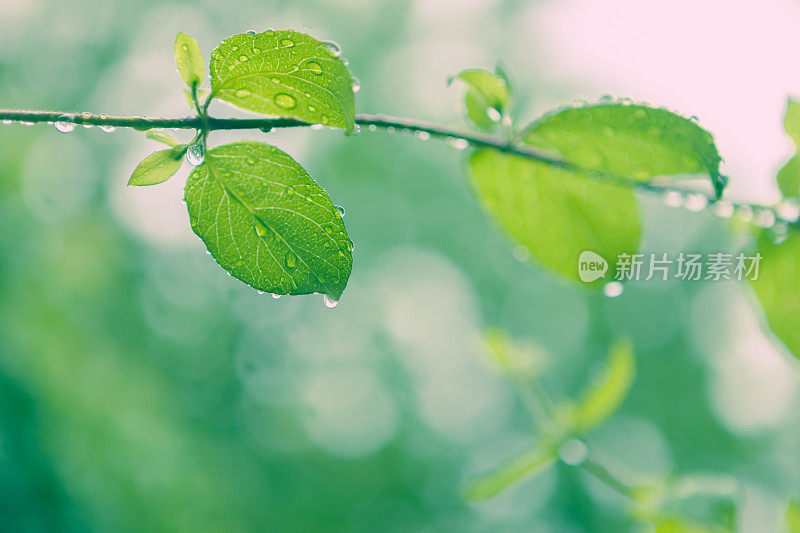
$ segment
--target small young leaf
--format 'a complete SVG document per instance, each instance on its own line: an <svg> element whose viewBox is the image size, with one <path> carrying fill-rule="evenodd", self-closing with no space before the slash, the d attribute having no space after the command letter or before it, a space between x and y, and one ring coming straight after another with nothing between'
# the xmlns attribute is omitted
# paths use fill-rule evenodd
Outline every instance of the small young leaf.
<svg viewBox="0 0 800 533"><path fill-rule="evenodd" d="M603 371L586 390L577 404L570 409L567 417L576 433L583 434L600 425L612 415L620 406L627 395L635 375L635 360L631 343L625 340L618 341L611 347L607 364Z"/></svg>
<svg viewBox="0 0 800 533"><path fill-rule="evenodd" d="M194 100L194 97L191 90L185 88L182 93L184 97L185 101L190 109L194 111L197 107ZM207 94L207 90L203 89L196 90L197 98L200 99Z"/></svg>
<svg viewBox="0 0 800 533"><path fill-rule="evenodd" d="M337 301L344 290L352 268L351 244L340 214L323 189L287 154L271 146L254 142L238 142L213 148L206 152L204 163L193 170L186 183L185 197L193 231L201 238L216 261L233 276L259 290L279 294L307 294L320 292Z"/></svg>
<svg viewBox="0 0 800 533"><path fill-rule="evenodd" d="M478 69L470 69L462 72L452 78L464 82L467 87L467 92L465 102L469 118L480 128L486 130L492 130L500 120L510 99L510 88L505 76Z"/></svg>
<svg viewBox="0 0 800 533"><path fill-rule="evenodd" d="M538 119L527 130L524 137L526 143L555 152L567 161L584 169L605 172L639 181L646 182L655 177L694 174L708 174L717 195L721 195L727 179L720 173L721 159L712 135L693 121L662 108L614 103L563 109Z"/></svg>
<svg viewBox="0 0 800 533"><path fill-rule="evenodd" d="M800 233L791 230L785 241L779 244L774 243L765 231L758 239L758 251L761 257L757 279L750 281L764 310L768 324L773 333L782 341L794 356L800 358L800 287Z"/></svg>
<svg viewBox="0 0 800 533"><path fill-rule="evenodd" d="M202 82L204 74L204 63L198 43L194 38L183 33L179 32L176 37L174 49L175 59L179 74L189 88L197 87Z"/></svg>
<svg viewBox="0 0 800 533"><path fill-rule="evenodd" d="M594 281L595 285L613 279L617 257L620 253L634 253L638 248L641 234L638 208L634 194L630 189L612 184L598 183L580 174L561 169L538 161L489 149L480 149L471 156L470 165L474 187L486 208L513 239L526 247L533 258L567 278L578 280L578 260L583 251L592 251L608 261L608 273Z"/></svg>
<svg viewBox="0 0 800 533"><path fill-rule="evenodd" d="M786 132L793 141L796 147L800 150L800 102L790 98L787 102L787 108L784 121L784 128Z"/></svg>
<svg viewBox="0 0 800 533"><path fill-rule="evenodd" d="M550 443L543 443L515 458L491 472L472 481L465 490L465 497L471 501L485 500L499 494L510 486L543 471L552 464L557 456L557 448Z"/></svg>
<svg viewBox="0 0 800 533"><path fill-rule="evenodd" d="M177 147L178 143L172 136L165 132L153 129L146 131L146 137L151 139L162 143L172 147Z"/></svg>
<svg viewBox="0 0 800 533"><path fill-rule="evenodd" d="M212 95L242 109L272 116L295 118L311 123L318 123L345 129L348 134L353 131L355 108L352 80L344 63L323 43L304 34L293 31L268 31L258 34L237 34L223 41L212 53L210 62Z"/></svg>
<svg viewBox="0 0 800 533"><path fill-rule="evenodd" d="M146 157L135 169L127 185L142 186L158 184L164 182L176 173L180 167L186 147L181 145L172 148L155 152Z"/></svg>

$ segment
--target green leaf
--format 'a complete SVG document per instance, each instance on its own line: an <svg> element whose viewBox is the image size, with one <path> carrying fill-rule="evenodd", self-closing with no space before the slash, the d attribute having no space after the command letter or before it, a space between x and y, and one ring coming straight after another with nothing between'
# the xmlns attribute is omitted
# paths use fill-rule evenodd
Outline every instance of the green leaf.
<svg viewBox="0 0 800 533"><path fill-rule="evenodd" d="M786 522L787 528L789 533L800 533L800 504L796 498L792 498L789 505L786 516Z"/></svg>
<svg viewBox="0 0 800 533"><path fill-rule="evenodd" d="M162 143L172 147L177 147L178 143L171 135L163 131L153 129L147 130L146 135L148 138Z"/></svg>
<svg viewBox="0 0 800 533"><path fill-rule="evenodd" d="M608 263L605 281L613 278L617 256L622 253L633 253L638 249L641 233L638 208L633 191L628 188L606 183L598 183L586 176L524 157L488 149L479 149L470 157L470 166L474 188L486 207L512 239L527 247L533 259L568 278L578 281L578 259L583 251L591 251L603 257ZM602 283L604 279L600 277L594 284Z"/></svg>
<svg viewBox="0 0 800 533"><path fill-rule="evenodd" d="M800 157L795 156L778 172L777 179L778 185L782 195L785 197L797 197L800 193Z"/></svg>
<svg viewBox="0 0 800 533"><path fill-rule="evenodd" d="M720 174L721 159L712 135L694 121L662 108L614 103L564 109L540 118L527 129L524 138L525 142L554 152L570 163L585 169L603 172L645 182L655 177L694 174L708 174L718 197L726 184L726 178Z"/></svg>
<svg viewBox="0 0 800 533"><path fill-rule="evenodd" d="M182 145L173 148L155 152L146 157L135 169L127 185L142 186L158 184L164 182L176 173L181 166L186 147Z"/></svg>
<svg viewBox="0 0 800 533"><path fill-rule="evenodd" d="M466 70L451 78L451 82L455 80L461 80L467 87L465 102L468 116L477 127L486 130L492 130L501 119L510 98L510 88L505 73L497 74L478 69Z"/></svg>
<svg viewBox="0 0 800 533"><path fill-rule="evenodd" d="M779 244L774 243L767 232L762 232L758 241L758 251L761 255L758 276L751 284L764 310L768 324L773 333L784 343L791 353L800 359L800 285L800 234L794 230L790 230L785 241Z"/></svg>
<svg viewBox="0 0 800 533"><path fill-rule="evenodd" d="M557 456L557 447L549 443L543 443L506 463L489 473L470 482L465 491L465 497L471 501L483 500L496 496L512 485L542 472L554 462Z"/></svg>
<svg viewBox="0 0 800 533"><path fill-rule="evenodd" d="M600 425L616 412L626 397L635 376L635 359L632 346L629 340L622 340L614 343L610 350L608 361L603 371L592 383L587 389L577 404L569 410L567 417L576 433L583 434Z"/></svg>
<svg viewBox="0 0 800 533"><path fill-rule="evenodd" d="M201 238L216 261L233 276L259 290L279 294L295 294L323 293L338 301L350 276L352 264L351 245L341 216L324 190L287 154L272 146L254 142L238 142L213 148L206 152L204 163L193 170L186 183L185 197L193 230Z"/></svg>
<svg viewBox="0 0 800 533"><path fill-rule="evenodd" d="M786 197L796 197L800 195L800 157L796 154L779 172L777 176L777 180L780 191ZM784 124L785 131L793 141L797 149L800 150L800 102L789 99L787 103L787 110L785 115Z"/></svg>
<svg viewBox="0 0 800 533"><path fill-rule="evenodd" d="M204 74L204 63L198 43L195 39L181 32L177 33L174 49L175 59L179 74L189 88L196 88L202 81Z"/></svg>
<svg viewBox="0 0 800 533"><path fill-rule="evenodd" d="M210 62L212 95L242 109L272 116L294 118L309 122L344 128L348 134L354 129L355 104L351 77L344 63L323 43L307 35L293 31L267 31L259 34L239 34L226 39L212 53Z"/></svg>

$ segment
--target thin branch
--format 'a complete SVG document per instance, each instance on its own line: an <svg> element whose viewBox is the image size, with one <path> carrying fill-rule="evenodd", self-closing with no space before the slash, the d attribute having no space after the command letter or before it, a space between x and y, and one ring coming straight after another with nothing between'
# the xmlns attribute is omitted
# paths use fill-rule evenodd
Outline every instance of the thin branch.
<svg viewBox="0 0 800 533"><path fill-rule="evenodd" d="M772 226L777 221L800 229L800 221L794 216L788 217L775 206L746 202L732 202L716 199L713 192L693 191L663 183L645 183L609 173L587 170L551 156L535 148L514 141L480 133L470 132L421 121L382 115L358 114L355 118L355 123L373 130L397 131L412 134L423 139L434 137L455 142L459 145L489 148L524 157L566 170L580 173L594 180L664 195L667 204L672 194L676 206L683 205L685 194L702 203L700 210L709 204L718 203L720 208L717 212L721 216L730 216L734 210L746 221L753 219L757 226L766 227ZM210 98L202 106L202 116L178 118L110 116L103 114L50 112L15 110L0 110L0 119L3 123L18 122L25 124L46 123L65 123L78 125L123 128L131 128L142 131L155 128L166 129L182 129L204 131L257 129L266 132L276 128L309 127L314 125L296 119L286 118L259 118L247 119L211 117L205 114ZM758 214L765 215L765 221L759 221Z"/></svg>

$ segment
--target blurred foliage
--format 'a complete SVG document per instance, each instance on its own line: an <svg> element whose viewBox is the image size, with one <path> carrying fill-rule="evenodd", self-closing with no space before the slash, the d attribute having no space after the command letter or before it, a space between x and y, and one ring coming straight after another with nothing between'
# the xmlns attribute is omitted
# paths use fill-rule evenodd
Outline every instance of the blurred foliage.
<svg viewBox="0 0 800 533"><path fill-rule="evenodd" d="M800 426L791 404L798 390L795 375L762 333L745 288L727 283L632 283L618 300L566 287L520 261L471 196L460 153L443 144L379 133L347 138L334 131L270 133L270 140L291 150L347 211L345 221L356 246L356 262L348 291L336 311L326 310L317 297L271 300L225 276L190 234L179 192L163 183L153 192L125 188L125 180L150 143L139 133L77 129L66 136L49 127L1 126L0 131L0 447L0 528L10 531L374 531L378 523L382 531L630 531L634 527L618 494L577 469L561 464L489 501L468 504L460 493L463 483L530 445L533 429L525 403L512 394L511 382L485 362L477 339L484 323L496 324L536 354L534 370L543 385L560 397L577 397L612 339L628 334L637 350L637 378L620 410L592 433L592 442L626 467L658 479L704 471L730 473L752 494L737 518L754 531L770 531L784 518L785 494L800 485ZM235 10L224 4L95 1L73 4L43 1L0 4L0 91L3 107L179 115L186 112L169 51L178 28L200 37L203 51L244 28L311 26L313 35L339 40L364 88L358 95L359 110L423 116L415 88L427 79L388 80L385 74L409 64L441 71L430 48L438 44L417 2L346 3L240 2ZM741 236L730 236L708 215L687 216L645 199L645 249L710 251L741 246ZM522 2L498 2L490 17L459 22L460 43L502 54ZM430 106L454 124L459 93L436 101ZM477 63L472 57L440 74L441 80ZM672 518L658 527L677 529ZM546 86L525 87L534 96Z"/></svg>

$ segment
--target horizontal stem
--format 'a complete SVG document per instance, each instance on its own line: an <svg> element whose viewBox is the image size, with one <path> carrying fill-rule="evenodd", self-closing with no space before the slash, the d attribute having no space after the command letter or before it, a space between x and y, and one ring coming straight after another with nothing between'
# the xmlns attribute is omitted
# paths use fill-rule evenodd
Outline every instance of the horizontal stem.
<svg viewBox="0 0 800 533"><path fill-rule="evenodd" d="M520 156L564 169L586 174L594 180L662 194L674 193L702 195L709 204L718 201L712 192L696 192L667 184L645 183L616 175L597 171L588 171L518 142L490 135L450 128L427 122L382 115L358 114L355 118L355 123L369 128L412 133L464 142L472 146L489 148ZM208 131L256 129L267 131L278 128L309 127L313 124L290 118L257 118L247 119L200 116L177 118L111 116L102 114L12 110L0 110L0 121L14 121L24 123L69 123L78 125L123 128L131 128L142 131L154 128L200 130ZM774 206L745 202L731 203L731 207L758 212L769 210L776 219L780 217ZM800 220L786 220L789 225L800 228Z"/></svg>

